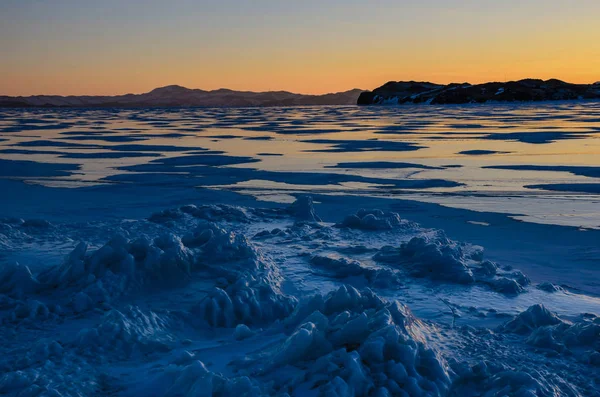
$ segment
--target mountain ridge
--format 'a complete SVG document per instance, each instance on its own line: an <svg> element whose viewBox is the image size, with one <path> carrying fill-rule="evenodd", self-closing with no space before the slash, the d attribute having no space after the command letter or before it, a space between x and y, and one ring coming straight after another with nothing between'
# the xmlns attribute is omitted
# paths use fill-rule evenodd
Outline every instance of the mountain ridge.
<svg viewBox="0 0 600 397"><path fill-rule="evenodd" d="M151 107L256 107L289 106L332 105L356 105L359 94L365 90L355 89L342 92L324 94L318 95L300 94L284 91L268 91L264 92L238 91L222 88L208 91L200 89L192 89L178 85L169 85L158 87L148 92L140 94L129 94L111 96L77 95L64 96L56 95L10 96L0 96L0 107L63 107L67 108L84 107L105 107L128 108Z"/></svg>

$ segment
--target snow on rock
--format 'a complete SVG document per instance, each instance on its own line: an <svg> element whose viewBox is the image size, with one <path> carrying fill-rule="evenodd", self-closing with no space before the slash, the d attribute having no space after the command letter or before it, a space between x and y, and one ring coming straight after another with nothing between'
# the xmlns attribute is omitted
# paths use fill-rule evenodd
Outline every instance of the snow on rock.
<svg viewBox="0 0 600 397"><path fill-rule="evenodd" d="M385 230L391 230L412 225L412 223L407 221L403 221L397 213L393 212L387 212L377 209L371 210L361 209L355 214L347 216L342 222L335 225L338 227L372 231Z"/></svg>
<svg viewBox="0 0 600 397"><path fill-rule="evenodd" d="M524 291L524 287L530 283L529 279L520 271L499 268L495 263L483 259L483 248L455 241L448 239L442 231L425 232L411 239L407 242L403 242L400 247L384 246L379 251L372 259L406 271L412 276L463 284L481 283L488 286L498 292L509 294L516 294Z"/></svg>
<svg viewBox="0 0 600 397"><path fill-rule="evenodd" d="M324 297L319 296L303 299L285 322L288 327L294 327L286 340L261 352L240 364L249 366L249 371L259 374L264 381L273 385L273 394L287 392L295 396L309 390L315 395L348 396L384 395L437 396L447 394L451 382L446 363L436 352L428 347L423 334L429 332L426 325L417 320L406 307L397 302L385 302L368 289L362 292L348 286L343 286Z"/></svg>
<svg viewBox="0 0 600 397"><path fill-rule="evenodd" d="M310 263L312 266L322 270L327 275L332 277L344 279L351 277L357 277L364 278L368 284L378 287L392 287L401 285L398 275L390 269L380 268L365 267L358 261L345 258L321 255L316 255L311 258Z"/></svg>

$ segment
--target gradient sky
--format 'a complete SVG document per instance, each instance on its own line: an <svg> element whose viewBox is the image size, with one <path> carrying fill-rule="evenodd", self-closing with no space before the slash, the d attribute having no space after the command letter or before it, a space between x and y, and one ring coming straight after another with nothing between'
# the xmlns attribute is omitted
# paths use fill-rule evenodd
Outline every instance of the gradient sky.
<svg viewBox="0 0 600 397"><path fill-rule="evenodd" d="M600 80L600 0L426 0L414 1L392 0L224 0L216 1L194 0L0 0L0 95L67 94L106 94L141 93L159 86L177 84L192 88L215 89L223 87L241 90L285 90L304 93L322 93L357 88L372 89L390 80L427 80L441 83L510 80L528 77L557 78L572 82L589 83Z"/></svg>

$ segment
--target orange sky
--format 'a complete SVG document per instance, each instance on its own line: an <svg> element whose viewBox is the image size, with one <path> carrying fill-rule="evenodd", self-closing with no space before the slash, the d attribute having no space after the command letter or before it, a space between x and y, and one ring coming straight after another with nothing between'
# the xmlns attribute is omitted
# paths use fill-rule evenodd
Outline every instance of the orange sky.
<svg viewBox="0 0 600 397"><path fill-rule="evenodd" d="M424 0L420 2L381 0L368 3L351 0L307 1L301 4L283 4L269 0L223 2L179 0L167 6L164 2L133 0L125 5L115 0L108 0L102 3L70 0L58 0L51 5L29 0L8 0L0 6L0 53L5 55L0 65L0 95L58 94L62 95L142 93L159 86L177 84L192 88L215 89L224 87L241 90L285 90L303 93L322 93L348 90L352 88L372 89L390 80L424 80L442 83L500 81L524 78L558 78L569 82L590 83L600 80L600 1L581 0L576 3L558 0L505 1L501 4L486 0Z"/></svg>

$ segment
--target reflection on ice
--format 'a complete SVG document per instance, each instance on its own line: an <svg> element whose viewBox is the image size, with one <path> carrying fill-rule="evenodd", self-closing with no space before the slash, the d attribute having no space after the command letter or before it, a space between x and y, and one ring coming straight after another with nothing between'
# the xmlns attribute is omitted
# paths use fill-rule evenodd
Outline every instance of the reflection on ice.
<svg viewBox="0 0 600 397"><path fill-rule="evenodd" d="M336 185L361 183L352 187L354 194L375 195L398 195L417 189L425 191L415 197L437 202L439 193L445 198L460 194L481 197L481 210L498 211L498 207L510 208L510 196L519 195L526 204L511 214L526 221L593 227L600 225L600 214L595 210L567 208L562 200L555 200L544 192L559 191L592 202L598 199L597 157L600 153L598 103L563 103L373 108L339 107L208 109L125 109L115 110L55 109L2 110L0 122L0 152L3 158L2 177L14 177L46 185L77 186L110 182L142 184L163 178L161 174L172 173L173 185L247 188L247 192L265 197L278 189L269 182L304 186L321 190L327 184L330 191L338 191ZM41 169L11 162L24 160L58 165ZM47 172L51 167L60 167L61 173ZM543 196L544 208L536 204Z"/></svg>

